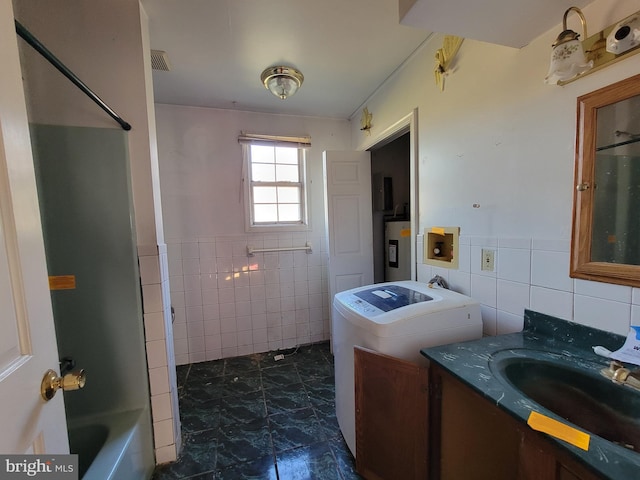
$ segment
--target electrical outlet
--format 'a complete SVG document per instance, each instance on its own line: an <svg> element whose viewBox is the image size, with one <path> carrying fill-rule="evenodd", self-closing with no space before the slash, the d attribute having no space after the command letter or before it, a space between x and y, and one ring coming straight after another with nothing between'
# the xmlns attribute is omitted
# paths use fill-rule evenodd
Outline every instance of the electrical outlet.
<svg viewBox="0 0 640 480"><path fill-rule="evenodd" d="M482 264L481 269L484 271L489 271L494 272L494 259L495 251L488 249L482 249Z"/></svg>

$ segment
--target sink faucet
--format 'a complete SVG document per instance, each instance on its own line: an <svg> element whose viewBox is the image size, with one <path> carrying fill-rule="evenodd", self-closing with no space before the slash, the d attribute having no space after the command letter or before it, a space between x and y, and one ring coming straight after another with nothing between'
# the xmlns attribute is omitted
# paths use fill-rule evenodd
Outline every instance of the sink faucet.
<svg viewBox="0 0 640 480"><path fill-rule="evenodd" d="M615 383L624 384L640 391L640 369L630 370L618 361L611 361L609 367L601 370L601 374L610 379Z"/></svg>

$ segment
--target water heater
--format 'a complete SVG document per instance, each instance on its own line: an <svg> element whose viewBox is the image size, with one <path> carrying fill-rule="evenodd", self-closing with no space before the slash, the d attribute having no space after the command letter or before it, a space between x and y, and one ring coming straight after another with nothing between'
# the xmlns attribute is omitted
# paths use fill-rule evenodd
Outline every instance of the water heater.
<svg viewBox="0 0 640 480"><path fill-rule="evenodd" d="M387 221L385 224L385 276L384 280L387 282L392 281L411 280L411 252L411 227L409 221Z"/></svg>

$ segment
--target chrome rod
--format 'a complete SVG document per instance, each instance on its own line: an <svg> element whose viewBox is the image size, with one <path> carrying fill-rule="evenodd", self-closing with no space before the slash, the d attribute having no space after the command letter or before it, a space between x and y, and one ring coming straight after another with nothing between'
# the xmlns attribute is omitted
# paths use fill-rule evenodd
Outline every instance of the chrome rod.
<svg viewBox="0 0 640 480"><path fill-rule="evenodd" d="M312 253L312 246L310 242L306 242L305 246L299 247L282 247L268 248L256 249L248 245L247 246L247 256L252 256L256 253L272 252L295 251L305 251L308 253Z"/></svg>

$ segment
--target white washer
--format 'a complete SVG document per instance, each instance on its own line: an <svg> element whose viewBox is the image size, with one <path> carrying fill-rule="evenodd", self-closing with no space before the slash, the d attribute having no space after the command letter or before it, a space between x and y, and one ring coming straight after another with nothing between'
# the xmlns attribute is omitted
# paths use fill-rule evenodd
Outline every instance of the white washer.
<svg viewBox="0 0 640 480"><path fill-rule="evenodd" d="M355 430L354 360L353 347L356 345L409 361L426 364L426 360L420 353L420 348L482 338L482 323L479 303L467 296L435 286L431 288L428 284L412 281L402 281L365 286L335 294L332 310L332 339L335 367L336 413L339 425L348 446L354 456L356 452Z"/></svg>

